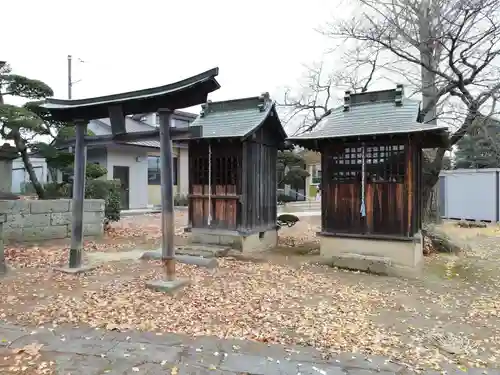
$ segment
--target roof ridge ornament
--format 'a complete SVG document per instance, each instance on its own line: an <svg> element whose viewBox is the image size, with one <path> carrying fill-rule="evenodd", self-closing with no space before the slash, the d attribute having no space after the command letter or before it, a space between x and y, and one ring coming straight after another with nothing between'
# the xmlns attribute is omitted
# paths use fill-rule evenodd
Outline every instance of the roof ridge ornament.
<svg viewBox="0 0 500 375"><path fill-rule="evenodd" d="M343 110L344 112L348 112L350 110L351 102L351 90L346 90L344 96L344 103Z"/></svg>
<svg viewBox="0 0 500 375"><path fill-rule="evenodd" d="M209 111L210 113L210 107L212 103L212 101L211 100L207 100L207 102L202 104L201 107L202 108L200 112L200 117L205 117L205 116Z"/></svg>
<svg viewBox="0 0 500 375"><path fill-rule="evenodd" d="M395 105L398 106L402 106L403 104L404 89L404 85L402 84L398 84L396 85L395 94Z"/></svg>
<svg viewBox="0 0 500 375"><path fill-rule="evenodd" d="M260 112L263 112L266 108L267 103L270 101L270 96L269 92L264 92L258 97L259 105L258 103L258 108Z"/></svg>

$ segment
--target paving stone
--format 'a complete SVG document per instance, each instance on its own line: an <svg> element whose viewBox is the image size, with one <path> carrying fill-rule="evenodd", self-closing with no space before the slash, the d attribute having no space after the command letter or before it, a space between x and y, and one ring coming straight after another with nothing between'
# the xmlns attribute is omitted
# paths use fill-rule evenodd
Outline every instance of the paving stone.
<svg viewBox="0 0 500 375"><path fill-rule="evenodd" d="M226 371L215 368L217 369L196 366L189 364L180 364L177 368L178 375L231 375L236 374L241 375L238 373ZM170 374L171 370L167 370L164 374Z"/></svg>
<svg viewBox="0 0 500 375"><path fill-rule="evenodd" d="M189 280L185 279L178 279L174 280L156 280L145 283L147 288L158 292L169 293L173 293L186 286L189 285Z"/></svg>
<svg viewBox="0 0 500 375"><path fill-rule="evenodd" d="M159 334L152 332L126 331L121 332L115 331L108 332L105 337L113 340L118 341L130 342L147 343L162 345L167 346L179 346L190 341L190 339L188 336L172 333Z"/></svg>
<svg viewBox="0 0 500 375"><path fill-rule="evenodd" d="M222 342L224 341L212 336L198 336L194 337L188 337L188 339L184 341L182 345L186 347L198 349L203 349L204 351L221 352L223 351Z"/></svg>
<svg viewBox="0 0 500 375"><path fill-rule="evenodd" d="M117 375L118 373L113 374L111 371L112 365L110 361L104 358L93 356L80 356L72 354L60 354L55 356L56 372L58 374L64 375L68 374L75 375L95 375L108 374Z"/></svg>
<svg viewBox="0 0 500 375"><path fill-rule="evenodd" d="M26 331L26 330L21 328L21 327L15 325L8 322L2 321L0 321L0 331L5 330L11 330L22 331Z"/></svg>
<svg viewBox="0 0 500 375"><path fill-rule="evenodd" d="M164 361L171 363L176 363L180 358L183 349L178 347L171 347L160 345L144 343L139 343L119 342L107 353L106 353L109 358L125 359L130 361L141 362L141 361L145 362L160 363Z"/></svg>
<svg viewBox="0 0 500 375"><path fill-rule="evenodd" d="M405 366L389 361L389 359L376 356L366 356L358 354L348 353L343 353L336 356L332 359L328 360L328 363L336 366L340 366L346 368L355 368L377 371L400 372Z"/></svg>
<svg viewBox="0 0 500 375"><path fill-rule="evenodd" d="M500 369L495 370L495 369L472 368L468 369L467 372L465 372L460 368L456 365L451 364L447 364L443 366L443 368L446 372L447 375L462 375L466 373L471 375L499 375L500 373ZM428 375L427 373L426 371L426 375Z"/></svg>
<svg viewBox="0 0 500 375"><path fill-rule="evenodd" d="M60 326L53 329L53 333L57 336L64 337L69 340L77 338L92 339L103 339L111 332L103 329L98 329L91 327L86 327L70 328L66 326Z"/></svg>
<svg viewBox="0 0 500 375"><path fill-rule="evenodd" d="M229 353L238 353L252 355L260 355L277 359L283 359L291 357L291 353L286 347L279 345L269 345L265 343L247 340L228 339L226 340L218 340L218 346L220 350Z"/></svg>
<svg viewBox="0 0 500 375"><path fill-rule="evenodd" d="M48 331L32 331L37 333L24 332L24 335L13 341L9 347L14 349L15 348L21 348L27 345L34 343L42 344L46 350L54 350L61 345L64 345L64 342L62 342L60 337L55 336L52 332Z"/></svg>
<svg viewBox="0 0 500 375"><path fill-rule="evenodd" d="M79 339L72 339L74 340L59 341L59 344L54 347L56 348L51 348L51 350L63 353L72 353L84 355L92 355L99 356L104 355L114 347L118 344L112 341L89 339L91 340Z"/></svg>
<svg viewBox="0 0 500 375"><path fill-rule="evenodd" d="M19 339L24 336L28 335L30 333L24 332L26 331L7 329L1 329L0 327L0 347L5 347L9 345L13 342Z"/></svg>
<svg viewBox="0 0 500 375"><path fill-rule="evenodd" d="M346 375L345 369L339 366L335 366L326 364L318 364L304 363L297 367L298 368L297 372L300 372L301 375ZM371 372L370 374L374 374L376 372Z"/></svg>
<svg viewBox="0 0 500 375"><path fill-rule="evenodd" d="M149 375L162 375L169 374L168 370L166 371L164 366L156 363L143 363L141 364L136 364L127 368L124 372L116 373L116 375L120 374L121 375L138 375L136 374L144 375L142 374ZM115 374L111 372L111 375ZM106 375L110 375L107 372Z"/></svg>
<svg viewBox="0 0 500 375"><path fill-rule="evenodd" d="M217 351L219 349L214 349L212 348L208 349L194 348L190 347L184 349L182 353L181 363L188 364L194 366L198 366L206 368L214 367L219 367L226 357L225 353Z"/></svg>
<svg viewBox="0 0 500 375"><path fill-rule="evenodd" d="M372 375L376 374L385 375L395 375L396 373L382 371L378 372L374 371L375 370L359 369L352 368L350 369L343 369L345 370L344 375L346 374L349 375Z"/></svg>
<svg viewBox="0 0 500 375"><path fill-rule="evenodd" d="M297 374L298 369L296 364L288 361L284 361L268 360L267 357L232 353L228 355L220 366L220 370L238 373L246 373L256 375L279 374Z"/></svg>

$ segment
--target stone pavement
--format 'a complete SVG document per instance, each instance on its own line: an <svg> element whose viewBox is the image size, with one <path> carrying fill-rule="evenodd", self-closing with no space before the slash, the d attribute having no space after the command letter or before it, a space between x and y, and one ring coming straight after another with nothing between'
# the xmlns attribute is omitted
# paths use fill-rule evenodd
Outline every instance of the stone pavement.
<svg viewBox="0 0 500 375"><path fill-rule="evenodd" d="M90 328L40 328L32 329L6 324L0 324L0 350L21 348L34 343L43 344L41 351L44 356L55 362L56 373L63 375L99 375L104 374L115 375L138 374L160 375L169 374L175 375L200 374L227 375L231 374L274 375L368 375L377 373L383 375L412 373L403 366L378 357L353 356L352 354L341 355L333 359L323 360L319 352L309 347L287 347L243 340L221 339L210 337L191 337L174 334L160 334L133 331L127 332L109 331ZM485 373L480 368L468 372L477 375ZM460 369L454 369L448 373L465 374ZM490 375L500 375L500 371L488 371Z"/></svg>

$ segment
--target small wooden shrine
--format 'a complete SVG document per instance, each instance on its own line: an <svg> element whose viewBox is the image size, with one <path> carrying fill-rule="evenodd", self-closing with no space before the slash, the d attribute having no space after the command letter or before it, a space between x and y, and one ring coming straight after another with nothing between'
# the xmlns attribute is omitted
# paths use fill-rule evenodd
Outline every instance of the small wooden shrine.
<svg viewBox="0 0 500 375"><path fill-rule="evenodd" d="M384 257L406 266L416 266L421 257L420 238L421 221L422 149L444 146L447 138L447 129L433 124L423 124L420 112L420 102L403 96L403 85L397 85L396 89L354 94L346 90L343 105L335 109L320 123L315 131L290 139L295 144L321 152L321 167L322 171L321 192L322 219L321 226L321 253L326 256L352 253ZM408 243L410 251L406 253L402 247L404 242ZM359 239L365 240L360 244Z"/></svg>
<svg viewBox="0 0 500 375"><path fill-rule="evenodd" d="M202 106L202 111L192 125L202 127L202 138L189 140L189 228L193 242L229 245L243 250L275 246L277 238L276 228L277 206L276 173L277 150L284 147L286 134L279 119L274 102L270 98L267 92L260 96L219 102L208 102Z"/></svg>

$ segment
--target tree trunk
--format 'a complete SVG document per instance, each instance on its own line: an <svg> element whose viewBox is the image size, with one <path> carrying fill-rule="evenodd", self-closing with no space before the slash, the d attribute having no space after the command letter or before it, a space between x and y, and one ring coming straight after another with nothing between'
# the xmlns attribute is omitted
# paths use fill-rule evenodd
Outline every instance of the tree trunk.
<svg viewBox="0 0 500 375"><path fill-rule="evenodd" d="M423 163L423 170L422 193L421 200L422 198L422 219L424 223L435 223L440 221L439 196L434 196L437 194L435 188L439 181L439 177L442 166L443 159L446 149L440 148L433 152L426 158L434 158Z"/></svg>
<svg viewBox="0 0 500 375"><path fill-rule="evenodd" d="M439 197L434 197L435 187L439 180L439 174L441 170L446 149L441 148L436 150L428 150L423 165L422 201L422 217L424 222L434 222L440 218L439 211ZM424 65L436 68L440 57L439 45L434 42L435 25L433 24L432 11L427 3L422 3L425 8L420 15L419 24L419 36L421 44L419 48L420 58ZM436 75L434 72L421 67L421 85L422 98L423 122L429 124L437 125L437 107L436 98L437 94Z"/></svg>
<svg viewBox="0 0 500 375"><path fill-rule="evenodd" d="M21 136L18 130L14 131L13 129L12 135L16 148L20 154L24 164L26 170L28 174L39 199L45 199L45 192L43 187L38 180L32 164L29 158L28 151L23 139L22 140Z"/></svg>
<svg viewBox="0 0 500 375"><path fill-rule="evenodd" d="M422 191L422 220L423 224L435 223L439 223L441 220L439 201L438 189L436 189L437 185L439 182L439 174L435 175L433 173L424 184Z"/></svg>

